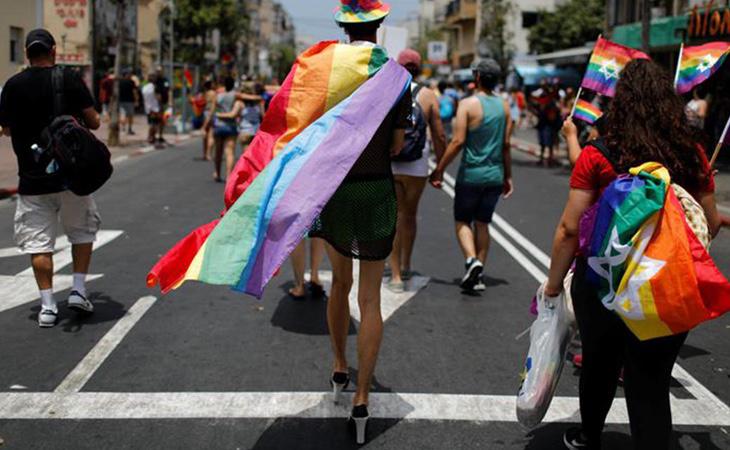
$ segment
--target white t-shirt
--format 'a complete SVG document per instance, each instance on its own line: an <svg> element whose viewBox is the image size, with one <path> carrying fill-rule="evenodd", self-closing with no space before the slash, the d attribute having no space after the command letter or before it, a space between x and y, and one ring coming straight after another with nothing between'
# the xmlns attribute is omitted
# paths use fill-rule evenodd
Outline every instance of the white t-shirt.
<svg viewBox="0 0 730 450"><path fill-rule="evenodd" d="M144 103L145 111L147 114L160 112L160 107L155 91L155 87L154 83L147 83L142 89L142 95Z"/></svg>

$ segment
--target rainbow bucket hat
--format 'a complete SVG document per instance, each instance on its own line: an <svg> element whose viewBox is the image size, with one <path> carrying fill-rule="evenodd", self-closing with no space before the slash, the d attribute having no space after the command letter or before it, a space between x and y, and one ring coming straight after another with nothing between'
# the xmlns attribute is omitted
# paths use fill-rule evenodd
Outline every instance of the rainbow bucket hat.
<svg viewBox="0 0 730 450"><path fill-rule="evenodd" d="M339 23L363 23L375 21L386 17L390 11L390 5L377 0L341 0L341 5L335 11L335 21Z"/></svg>

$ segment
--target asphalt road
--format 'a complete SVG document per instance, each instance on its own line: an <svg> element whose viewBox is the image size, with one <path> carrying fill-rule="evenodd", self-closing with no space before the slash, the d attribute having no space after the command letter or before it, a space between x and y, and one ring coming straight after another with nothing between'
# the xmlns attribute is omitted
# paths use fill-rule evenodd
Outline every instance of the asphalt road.
<svg viewBox="0 0 730 450"><path fill-rule="evenodd" d="M88 283L98 311L90 318L78 318L66 310L62 301L60 325L44 331L36 327L37 300L3 308L34 288L30 277L20 274L29 266L26 257L0 254L0 362L0 436L6 449L333 449L356 448L343 423L347 408L332 406L327 396L331 359L323 299L294 302L285 295L292 275L288 266L271 283L261 303L224 288L191 283L164 297L145 287L145 275L160 255L196 226L214 218L222 207L222 185L212 182L210 166L193 160L200 148L197 142L121 162L112 181L97 195L105 230L123 231L95 252L92 273L103 276ZM530 325L529 303L545 268L539 252L547 253L567 191L567 169L538 169L530 157L515 154L515 195L497 208L502 219L525 238L514 237L504 225L496 227L504 241L494 243L487 266L488 290L479 296L462 295L456 284L464 263L454 239L449 194L428 188L423 198L414 268L429 281L423 289L398 301L387 321L373 390L372 409L379 418L372 421L367 449L562 449L561 434L576 419L577 373L566 365L551 421L527 432L515 421L512 400L530 339L516 337ZM730 316L699 327L691 334L678 362L683 369L671 392L681 407L675 408L677 449L730 449L730 349ZM619 410L606 431L606 449L631 447L624 415ZM12 246L13 203L0 203L0 249ZM719 266L729 274L730 242L723 233L712 248ZM357 323L352 323L349 353L352 369L356 370L355 336ZM70 275L69 266L58 272Z"/></svg>

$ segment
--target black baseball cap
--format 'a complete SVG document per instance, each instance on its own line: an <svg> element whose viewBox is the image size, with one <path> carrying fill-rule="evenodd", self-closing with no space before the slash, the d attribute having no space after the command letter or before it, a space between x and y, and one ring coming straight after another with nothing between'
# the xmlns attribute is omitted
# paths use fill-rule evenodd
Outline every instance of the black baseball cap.
<svg viewBox="0 0 730 450"><path fill-rule="evenodd" d="M50 51L56 44L55 40L49 31L45 29L39 28L33 30L29 32L26 38L25 46L26 50L27 50L36 45L41 46Z"/></svg>

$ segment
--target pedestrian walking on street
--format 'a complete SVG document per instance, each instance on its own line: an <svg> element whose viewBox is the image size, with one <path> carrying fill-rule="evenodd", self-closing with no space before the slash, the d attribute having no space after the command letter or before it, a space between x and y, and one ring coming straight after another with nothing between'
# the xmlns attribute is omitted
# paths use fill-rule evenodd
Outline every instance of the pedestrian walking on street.
<svg viewBox="0 0 730 450"><path fill-rule="evenodd" d="M157 143L158 130L161 126L162 122L162 117L160 101L160 96L157 92L156 85L156 73L150 73L145 84L142 89L142 94L145 111L148 123L148 143L158 147L161 145Z"/></svg>
<svg viewBox="0 0 730 450"><path fill-rule="evenodd" d="M331 381L336 394L349 384L350 379L346 348L350 323L349 296L353 281L353 259L360 259L358 301L361 317L358 339L358 376L350 422L355 429L358 443L364 443L368 417L369 393L383 333L383 323L380 304L382 280L386 258L390 255L396 229L397 211L396 198L391 167L391 157L399 153L404 144L406 127L410 126L411 94L408 88L400 100L392 109L322 212L312 228L309 236L323 238L327 243L326 247L333 271L333 280L328 306L328 322L335 359ZM343 0L334 18L344 30L353 46L375 47L377 30L390 10L390 6L379 1L357 1Z"/></svg>
<svg viewBox="0 0 730 450"><path fill-rule="evenodd" d="M225 92L217 94L216 104L213 116L213 133L215 140L214 173L213 177L215 181L222 182L221 169L223 156L225 155L226 163L226 178L228 178L233 170L235 162L235 157L236 143L238 135L238 119L244 107L243 102L237 100L237 95L234 90L235 84L235 80L231 77L227 77L224 81Z"/></svg>
<svg viewBox="0 0 730 450"><path fill-rule="evenodd" d="M139 104L139 95L135 84L132 78L132 72L128 69L124 71L122 79L119 82L119 96L120 108L123 114L123 122L127 127L127 133L134 136L133 125L136 108Z"/></svg>
<svg viewBox="0 0 730 450"><path fill-rule="evenodd" d="M215 144L212 125L213 125L213 116L215 112L215 107L217 96L217 87L214 80L206 80L203 86L205 101L206 103L204 115L203 131L204 131L202 146L203 152L202 161L211 161L211 153Z"/></svg>
<svg viewBox="0 0 730 450"><path fill-rule="evenodd" d="M454 136L441 160L431 176L431 184L440 189L444 176L444 172L452 160L464 149L455 187L454 212L457 239L466 260L466 272L459 285L466 291L482 291L486 289L482 275L490 244L489 225L500 197L508 198L513 192L511 169L510 138L512 129L509 103L495 94L494 90L501 75L500 67L492 58L480 61L475 70L475 76L478 87L476 94L461 101L458 108L454 130Z"/></svg>
<svg viewBox="0 0 730 450"><path fill-rule="evenodd" d="M676 93L670 75L650 60L634 60L625 67L616 88L616 94L606 115L606 132L602 144L589 145L581 152L571 178L568 201L555 234L549 276L544 292L547 297L557 297L563 289L563 280L575 259L576 267L571 289L573 304L582 341L582 368L580 379L581 428L568 430L563 438L568 449L600 449L603 426L615 395L620 372L624 367L624 388L634 448L664 450L670 447L672 427L669 393L672 369L680 349L687 337L687 332L640 342L619 317L603 305L598 295L597 285L588 280L587 256L579 252L579 224L583 215L597 200L602 192L621 174L646 162L658 162L668 169L673 182L685 188L696 200L704 211L712 236L716 235L720 222L715 203L713 176L703 149L685 119L683 102Z"/></svg>
<svg viewBox="0 0 730 450"><path fill-rule="evenodd" d="M157 129L157 143L160 144L168 144L167 143L163 135L165 127L166 127L168 118L166 114L170 104L170 91L171 85L165 74L162 66L158 66L155 81L155 91L158 96L158 99L160 107L160 123Z"/></svg>
<svg viewBox="0 0 730 450"><path fill-rule="evenodd" d="M85 282L91 260L93 243L100 225L100 218L93 196L78 196L67 190L65 180L55 164L55 158L48 164L47 151L42 148L42 134L57 116L72 115L88 129L96 129L101 125L91 94L78 73L55 65L56 44L52 35L44 29L36 29L28 33L25 44L26 54L31 65L28 69L10 78L4 86L0 100L0 126L3 134L9 135L18 161L19 173L18 197L14 225L16 242L20 251L30 255L34 274L40 291L41 305L38 321L39 327L52 327L57 323L58 309L53 292L53 256L59 219L72 246L73 266L73 286L68 298L68 308L83 313L92 313L95 307L87 298ZM58 106L55 88L62 88Z"/></svg>
<svg viewBox="0 0 730 450"><path fill-rule="evenodd" d="M420 85L414 81L411 85L411 92L413 100L413 120L406 132L406 140L404 148L392 163L398 207L398 225L390 260L392 275L388 285L390 290L397 293L404 292L406 283L411 277L411 259L417 231L417 220L418 206L428 177L430 152L427 136L430 130L431 141L438 161L443 156L446 145L438 100L432 89ZM413 49L405 49L398 57L398 62L407 69L415 81L421 74L421 55Z"/></svg>

